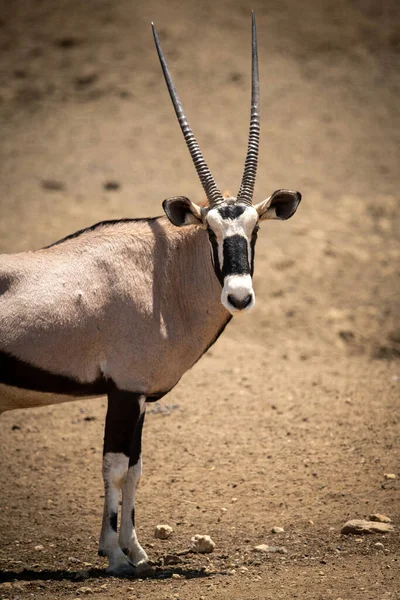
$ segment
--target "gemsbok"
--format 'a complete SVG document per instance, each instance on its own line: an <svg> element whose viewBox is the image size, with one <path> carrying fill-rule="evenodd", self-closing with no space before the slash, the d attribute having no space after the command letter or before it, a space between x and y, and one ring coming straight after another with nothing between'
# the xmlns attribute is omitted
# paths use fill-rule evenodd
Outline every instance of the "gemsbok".
<svg viewBox="0 0 400 600"><path fill-rule="evenodd" d="M108 395L108 407L105 425L103 464L102 470L105 490L104 513L98 552L108 558L110 574L134 574L147 565L148 557L136 537L134 512L136 488L142 471L141 436L147 402L157 400L170 391L216 340L234 314L252 309L255 302L252 280L256 239L260 221L266 219L288 219L294 214L301 200L300 192L280 189L258 204L252 205L258 158L260 122L258 59L255 18L252 14L252 85L250 131L243 177L237 197L222 196L204 159L184 112L170 74L153 24L154 40L170 96L193 162L208 201L203 207L180 195L163 201L165 217L104 221L82 230L39 250L0 256L0 411L38 406L92 396ZM117 534L119 496L122 489L121 525Z"/></svg>

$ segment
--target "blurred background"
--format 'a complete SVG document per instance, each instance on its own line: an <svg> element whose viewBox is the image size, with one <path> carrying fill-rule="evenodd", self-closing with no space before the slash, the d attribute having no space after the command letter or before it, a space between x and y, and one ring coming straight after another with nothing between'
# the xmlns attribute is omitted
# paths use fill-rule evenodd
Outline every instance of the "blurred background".
<svg viewBox="0 0 400 600"><path fill-rule="evenodd" d="M275 465L275 482L287 499L287 519L294 519L296 503L290 504L288 464L300 482L297 463L310 442L292 433L292 454L285 453L287 435L277 414L287 415L287 428L318 416L319 424L311 437L329 466L324 473L333 486L340 478L354 505L371 492L377 473L393 467L394 407L398 400L400 341L399 305L400 245L399 187L400 183L400 3L396 0L268 0L137 1L133 0L2 0L0 15L0 217L0 252L18 252L42 247L76 230L106 219L158 215L164 198L183 194L198 202L204 198L166 90L149 25L154 21L181 99L205 157L221 189L236 194L241 180L247 145L250 106L251 8L256 11L260 67L262 112L259 169L254 200L258 202L280 187L300 190L304 200L291 221L263 224L257 245L255 272L256 307L252 313L234 320L215 347L168 398L187 408L181 431L162 432L163 443L168 443L168 461L180 462L187 435L199 442L195 456L205 461L208 445L202 446L200 429L206 416L206 435L228 436L223 443L245 445L254 466L274 439L281 448L282 470ZM15 435L10 430L16 418L22 430L31 427L30 443L49 461L39 415L64 437L67 429L76 449L88 439L101 456L102 407L91 402L4 416L3 450L10 465L15 459ZM356 481L340 472L350 449L357 447L371 469ZM158 477L156 465L164 460L165 446L153 441L148 452L155 462L147 470L150 483L142 490L147 512L152 494L150 480ZM264 440L248 433L264 419L276 426ZM246 505L267 503L258 484L248 494ZM20 491L9 492L15 506L26 508L23 484ZM99 486L99 463L86 468L92 486ZM227 394L232 411L214 408L216 396ZM46 523L35 514L22 527L36 531ZM101 506L97 497L98 511L86 534L95 537ZM253 423L243 404L242 391L256 412ZM94 424L85 424L80 409L100 417ZM170 489L163 499L171 512L177 501ZM234 522L238 528L254 526L238 513ZM11 530L2 541L6 555L13 543ZM66 508L63 514L66 531L75 526ZM147 436L163 426L153 417ZM342 450L328 443L333 430ZM8 488L8 469L3 465L3 489ZM245 457L239 453L237 469L243 470ZM93 498L86 491L87 515ZM50 493L46 475L40 484ZM383 467L373 471L378 459ZM214 485L210 473L206 485ZM240 427L246 421L246 436Z"/></svg>

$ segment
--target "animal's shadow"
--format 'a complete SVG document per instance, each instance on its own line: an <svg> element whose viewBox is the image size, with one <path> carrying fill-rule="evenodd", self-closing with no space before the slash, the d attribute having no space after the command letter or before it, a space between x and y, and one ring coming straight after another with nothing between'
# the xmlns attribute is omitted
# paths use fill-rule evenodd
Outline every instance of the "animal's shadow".
<svg viewBox="0 0 400 600"><path fill-rule="evenodd" d="M62 581L79 582L94 579L109 579L111 576L103 569L95 568L84 570L79 570L71 571L63 569L55 569L39 570L25 569L21 571L0 570L0 583L22 581ZM155 567L151 573L124 576L118 577L122 579L166 579L171 578L173 574L177 574L186 579L205 578L213 574L200 569L180 567L173 568L165 567Z"/></svg>

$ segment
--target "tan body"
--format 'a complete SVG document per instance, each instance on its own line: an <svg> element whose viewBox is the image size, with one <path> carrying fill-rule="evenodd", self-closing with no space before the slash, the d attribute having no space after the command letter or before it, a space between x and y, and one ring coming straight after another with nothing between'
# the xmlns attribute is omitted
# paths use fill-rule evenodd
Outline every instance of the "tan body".
<svg viewBox="0 0 400 600"><path fill-rule="evenodd" d="M206 231L196 227L175 228L166 217L151 220L120 222L90 230L45 249L0 257L0 349L47 372L67 376L83 383L93 382L102 377L113 380L119 389L151 395L169 391L211 344L230 316L220 302L221 288L213 269ZM69 397L38 393L0 385L0 411L74 399Z"/></svg>

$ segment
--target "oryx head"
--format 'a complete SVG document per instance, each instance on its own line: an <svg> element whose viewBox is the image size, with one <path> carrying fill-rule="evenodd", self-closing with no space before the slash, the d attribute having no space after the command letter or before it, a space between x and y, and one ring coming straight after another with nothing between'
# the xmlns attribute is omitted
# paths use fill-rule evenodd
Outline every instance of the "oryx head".
<svg viewBox="0 0 400 600"><path fill-rule="evenodd" d="M258 159L260 118L258 59L255 18L253 11L252 16L252 91L250 127L248 148L242 181L237 197L224 197L218 188L201 152L184 112L166 63L154 25L152 23L153 32L159 58L170 95L186 142L199 177L209 202L208 206L202 208L185 197L176 197L165 200L163 206L166 214L172 223L177 226L198 225L207 230L212 251L212 258L216 275L222 286L221 301L230 313L251 309L256 301L252 285L252 279L254 264L254 251L259 221L265 219L288 219L294 214L301 200L301 193L289 190L277 190L270 197L256 205L252 204Z"/></svg>

